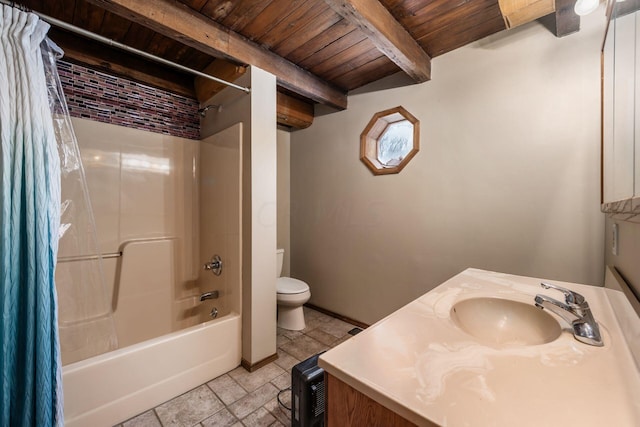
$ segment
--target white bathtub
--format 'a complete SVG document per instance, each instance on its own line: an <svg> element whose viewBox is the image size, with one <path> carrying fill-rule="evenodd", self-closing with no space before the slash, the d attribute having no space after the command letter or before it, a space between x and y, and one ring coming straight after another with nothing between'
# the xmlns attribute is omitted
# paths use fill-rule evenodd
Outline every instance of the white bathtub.
<svg viewBox="0 0 640 427"><path fill-rule="evenodd" d="M232 313L223 317L180 331L65 366L63 372L65 426L69 427L102 426L113 426L233 369L240 365L241 355L241 319L239 314Z"/></svg>

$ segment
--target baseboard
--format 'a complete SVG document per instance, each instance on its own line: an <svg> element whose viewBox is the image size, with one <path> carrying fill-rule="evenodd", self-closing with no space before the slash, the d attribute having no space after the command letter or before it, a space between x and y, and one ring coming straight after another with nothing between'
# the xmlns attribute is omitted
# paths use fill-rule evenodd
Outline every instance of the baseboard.
<svg viewBox="0 0 640 427"><path fill-rule="evenodd" d="M274 354L263 359L253 364L247 361L243 358L241 361L241 366L247 370L247 371L252 372L278 359L278 356L276 352L275 354Z"/></svg>
<svg viewBox="0 0 640 427"><path fill-rule="evenodd" d="M364 329L368 328L370 325L367 324L331 311L317 306L312 304L307 303L303 305L309 308L320 312L327 315L338 319L354 325Z"/></svg>

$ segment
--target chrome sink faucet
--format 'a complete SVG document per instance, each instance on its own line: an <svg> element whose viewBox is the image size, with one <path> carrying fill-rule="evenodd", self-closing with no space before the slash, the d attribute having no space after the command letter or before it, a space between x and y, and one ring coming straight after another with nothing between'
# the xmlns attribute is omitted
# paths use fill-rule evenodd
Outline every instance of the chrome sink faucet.
<svg viewBox="0 0 640 427"><path fill-rule="evenodd" d="M566 321L572 326L574 336L577 340L590 345L597 346L603 346L603 342L601 336L598 325L584 296L571 290L547 283L543 282L540 284L545 289L554 289L563 293L565 298L565 303L545 295L537 294L535 298L535 306L541 309L547 309L560 317Z"/></svg>

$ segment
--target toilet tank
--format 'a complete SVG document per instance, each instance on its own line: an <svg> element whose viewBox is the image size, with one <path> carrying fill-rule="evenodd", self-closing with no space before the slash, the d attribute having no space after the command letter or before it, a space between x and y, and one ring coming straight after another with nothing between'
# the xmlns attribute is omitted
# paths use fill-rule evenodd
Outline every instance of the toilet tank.
<svg viewBox="0 0 640 427"><path fill-rule="evenodd" d="M282 272L283 266L284 253L284 249L277 249L276 251L277 265L277 277L280 277Z"/></svg>

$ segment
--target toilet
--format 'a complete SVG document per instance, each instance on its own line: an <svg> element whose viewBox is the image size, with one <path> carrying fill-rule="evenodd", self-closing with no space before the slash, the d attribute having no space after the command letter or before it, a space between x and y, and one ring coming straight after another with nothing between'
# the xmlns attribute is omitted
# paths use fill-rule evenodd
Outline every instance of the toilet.
<svg viewBox="0 0 640 427"><path fill-rule="evenodd" d="M301 330L305 328L305 324L303 308L303 304L307 302L311 297L309 286L304 282L300 280L288 277L280 277L283 265L284 249L277 249L276 253L277 259L277 278L276 282L277 294L277 307L278 313L277 326L284 329L291 330Z"/></svg>

